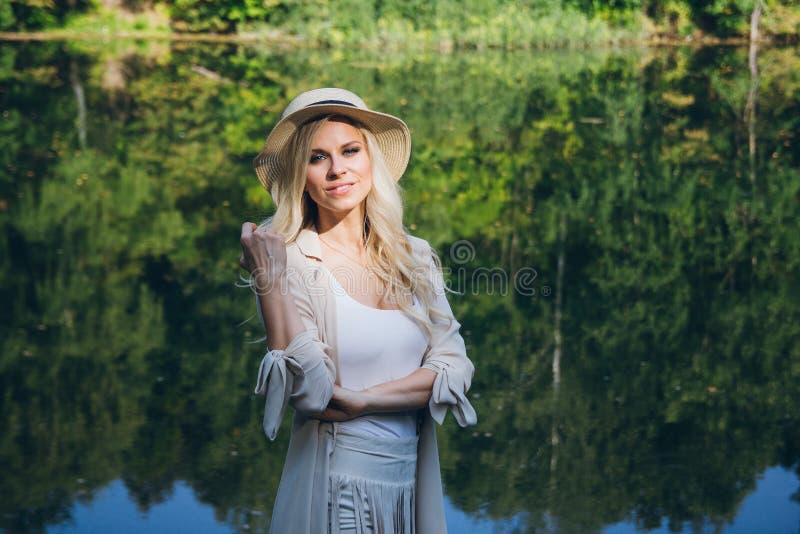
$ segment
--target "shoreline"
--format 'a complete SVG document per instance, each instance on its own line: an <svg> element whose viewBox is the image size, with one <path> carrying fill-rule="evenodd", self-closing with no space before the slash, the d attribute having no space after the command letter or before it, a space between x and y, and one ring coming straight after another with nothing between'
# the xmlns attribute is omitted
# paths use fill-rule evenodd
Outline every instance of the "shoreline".
<svg viewBox="0 0 800 534"><path fill-rule="evenodd" d="M207 43L224 43L267 44L280 48L331 49L331 46L320 43L310 43L299 37L286 34L275 35L263 34L231 33L232 34L131 31L101 32L78 32L66 30L52 30L37 32L0 32L0 41L11 42L40 41L93 41L108 42L112 40L133 40L190 42ZM433 43L412 39L405 41L409 49L437 49L441 51L488 49L494 50L559 49L578 49L596 47L665 47L746 46L750 44L750 39L746 37L721 38L710 36L679 38L661 35L653 35L643 38L622 38L618 40L567 46L557 44L538 46L524 45L499 47L476 44L456 47L447 42ZM788 46L797 45L800 40L800 36L791 36L780 39L770 36L759 38L758 44L770 46ZM364 42L347 44L361 49L379 48L403 48L389 43Z"/></svg>

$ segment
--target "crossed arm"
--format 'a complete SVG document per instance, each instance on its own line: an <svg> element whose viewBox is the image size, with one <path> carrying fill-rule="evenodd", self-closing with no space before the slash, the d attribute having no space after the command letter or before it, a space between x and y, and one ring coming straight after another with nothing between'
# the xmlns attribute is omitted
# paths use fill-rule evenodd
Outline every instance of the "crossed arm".
<svg viewBox="0 0 800 534"><path fill-rule="evenodd" d="M426 407L430 399L434 382L437 374L429 369L421 368L402 378L382 383L360 391L354 391L334 385L333 396L326 409L315 417L319 419L329 421L342 421L351 419L365 414L409 411Z"/></svg>

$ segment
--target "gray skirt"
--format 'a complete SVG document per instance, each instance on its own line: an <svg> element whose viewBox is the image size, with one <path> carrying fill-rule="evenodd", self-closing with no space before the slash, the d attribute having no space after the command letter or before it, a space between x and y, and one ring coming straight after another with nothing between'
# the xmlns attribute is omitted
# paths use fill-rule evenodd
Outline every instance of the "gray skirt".
<svg viewBox="0 0 800 534"><path fill-rule="evenodd" d="M415 496L417 449L418 438L393 438L356 435L337 430L333 436L334 444L330 459L329 534L415 534Z"/></svg>

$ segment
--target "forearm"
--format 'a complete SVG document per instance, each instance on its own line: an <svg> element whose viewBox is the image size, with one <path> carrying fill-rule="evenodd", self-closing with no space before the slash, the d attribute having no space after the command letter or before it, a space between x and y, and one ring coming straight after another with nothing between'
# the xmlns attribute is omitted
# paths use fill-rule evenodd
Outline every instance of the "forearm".
<svg viewBox="0 0 800 534"><path fill-rule="evenodd" d="M421 368L402 378L382 383L362 391L365 408L364 413L382 413L414 410L426 407L431 396L433 384L436 377L436 373L428 369Z"/></svg>
<svg viewBox="0 0 800 534"><path fill-rule="evenodd" d="M271 350L284 350L296 336L305 330L303 323L296 306L294 299L286 289L288 287L286 283L276 283L267 288L259 290L258 280L256 280L257 296L263 318L267 342Z"/></svg>

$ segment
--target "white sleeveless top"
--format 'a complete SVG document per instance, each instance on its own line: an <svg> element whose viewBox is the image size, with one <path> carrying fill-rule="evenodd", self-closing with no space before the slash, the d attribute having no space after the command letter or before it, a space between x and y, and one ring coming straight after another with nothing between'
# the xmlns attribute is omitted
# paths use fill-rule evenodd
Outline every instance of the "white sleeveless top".
<svg viewBox="0 0 800 534"><path fill-rule="evenodd" d="M423 355L428 345L428 338L416 322L400 310L387 310L372 308L351 298L330 272L331 288L336 298L338 355L341 386L347 389L360 390L385 382L405 377L420 368ZM417 420L416 411L406 412L371 414L339 423L340 428L352 434L387 437L412 437L417 435ZM414 306L420 306L415 300Z"/></svg>

